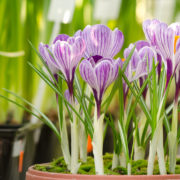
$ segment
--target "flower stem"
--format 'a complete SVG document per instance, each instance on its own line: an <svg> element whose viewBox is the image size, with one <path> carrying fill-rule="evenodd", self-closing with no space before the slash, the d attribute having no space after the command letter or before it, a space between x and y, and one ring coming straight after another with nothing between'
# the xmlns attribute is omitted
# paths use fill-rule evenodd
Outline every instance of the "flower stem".
<svg viewBox="0 0 180 180"><path fill-rule="evenodd" d="M95 166L95 170L97 175L103 175L104 173L103 156L103 125L104 115L99 116L99 114L100 110L98 108L100 107L96 106L96 111L94 117L94 131L92 144L93 146L93 150Z"/></svg>
<svg viewBox="0 0 180 180"><path fill-rule="evenodd" d="M169 154L169 169L171 173L175 173L176 160L177 148L177 133L178 117L178 101L175 100L174 106L173 108L172 125L171 131L168 134L168 138Z"/></svg>
<svg viewBox="0 0 180 180"><path fill-rule="evenodd" d="M167 174L166 169L164 157L164 153L163 142L163 127L161 127L159 133L159 140L157 146L157 151L158 159L160 174L163 175Z"/></svg>
<svg viewBox="0 0 180 180"><path fill-rule="evenodd" d="M139 145L135 146L134 157L134 159L135 161L144 159L145 155L145 149L141 146L137 146Z"/></svg>
<svg viewBox="0 0 180 180"><path fill-rule="evenodd" d="M80 159L84 162L88 161L87 160L87 137L84 125L81 121L80 123L80 128L81 130L79 134L79 139L81 139L80 143L79 141L80 151Z"/></svg>
<svg viewBox="0 0 180 180"><path fill-rule="evenodd" d="M79 123L78 119L75 114L76 113L72 112L73 114L73 122L71 122L71 172L72 174L76 174L79 168L80 164L78 163L79 149ZM75 105L75 102L71 101L73 102L72 104L76 109Z"/></svg>
<svg viewBox="0 0 180 180"><path fill-rule="evenodd" d="M116 168L119 164L119 155L115 152L113 153L112 166L112 170Z"/></svg>
<svg viewBox="0 0 180 180"><path fill-rule="evenodd" d="M66 163L69 170L70 170L71 166L70 168L71 164L71 159L69 149L69 145L67 132L66 121L64 116L63 121L63 125L61 129L62 129L61 132L61 147L64 159Z"/></svg>
<svg viewBox="0 0 180 180"><path fill-rule="evenodd" d="M159 122L158 120L157 126L153 135L152 142L151 140L149 154L148 164L147 173L148 175L152 175L153 173L154 164L156 152L158 153L158 158L160 174L166 174L166 171L164 157L163 140L163 128L162 124L163 118L161 118L160 120L159 118Z"/></svg>
<svg viewBox="0 0 180 180"><path fill-rule="evenodd" d="M126 161L126 157L124 152L122 152L119 157L120 165L121 166L125 168L126 168L126 164L127 166Z"/></svg>

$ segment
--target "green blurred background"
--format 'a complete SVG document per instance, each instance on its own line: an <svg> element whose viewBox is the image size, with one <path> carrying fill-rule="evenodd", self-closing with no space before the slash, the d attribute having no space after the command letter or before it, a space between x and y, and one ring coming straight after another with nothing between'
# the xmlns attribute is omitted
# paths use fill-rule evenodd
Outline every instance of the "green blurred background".
<svg viewBox="0 0 180 180"><path fill-rule="evenodd" d="M144 38L144 35L142 29L142 22L148 18L157 18L169 24L175 21L180 21L180 0L58 0L67 7L71 7L70 13L72 14L72 20L58 20L55 22L49 19L50 4L55 2L57 0L0 0L0 93L9 97L2 89L3 88L9 89L19 94L31 102L35 103L42 111L46 112L50 109L54 108L55 100L53 92L47 87L45 93L44 90L44 85L40 86L40 81L38 77L27 64L28 60L34 64L40 63L36 54L30 46L28 40L32 42L37 49L39 42L49 43L53 36L53 31L60 33L65 33L72 36L78 29L82 29L87 25L100 23L107 24L112 29L118 27L123 33L125 37L125 41L122 49L119 55L122 57L124 48L128 47L128 44ZM23 111L20 109L4 100L0 99L0 123L21 123L23 120ZM43 99L38 99L39 93L41 94L42 91L45 95ZM45 103L39 103L38 101L47 102ZM62 6L58 8L61 10Z"/></svg>

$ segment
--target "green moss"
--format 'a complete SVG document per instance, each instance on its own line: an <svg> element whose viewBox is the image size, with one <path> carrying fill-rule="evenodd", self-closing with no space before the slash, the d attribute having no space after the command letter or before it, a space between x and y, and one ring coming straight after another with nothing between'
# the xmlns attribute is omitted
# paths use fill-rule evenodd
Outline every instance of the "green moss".
<svg viewBox="0 0 180 180"><path fill-rule="evenodd" d="M123 167L118 166L118 168L117 166L114 170L113 168L113 171L121 175L126 175L127 173L127 169Z"/></svg>
<svg viewBox="0 0 180 180"><path fill-rule="evenodd" d="M46 168L46 166L38 165L38 164L34 166L34 169L41 171L47 171Z"/></svg>
<svg viewBox="0 0 180 180"><path fill-rule="evenodd" d="M80 166L80 170L81 169L86 172L89 172L93 167L94 169L94 165L92 164L83 164Z"/></svg>
<svg viewBox="0 0 180 180"><path fill-rule="evenodd" d="M66 165L63 157L60 157L60 158L53 160L50 164L46 165L35 165L34 169L41 171L51 172L64 173L68 174L70 173L68 169L67 170L67 165ZM108 175L126 175L127 173L127 169L119 166L113 170L111 169L112 165L112 159L113 155L108 153L106 153L103 158L104 160L104 173ZM95 170L94 161L93 157L89 156L88 158L87 156L87 162L85 163L81 161L78 161L82 164L81 165L78 171L79 174L86 174L93 175L95 174ZM132 174L135 175L146 175L147 173L147 167L148 163L147 160L139 160L137 161L132 161ZM154 169L153 174L155 175L161 173L159 172L158 161L155 161L154 165ZM180 174L180 159L177 159L177 163L176 168L175 170L176 174ZM167 160L166 165L166 169L168 174L170 174L169 169L169 163Z"/></svg>
<svg viewBox="0 0 180 180"><path fill-rule="evenodd" d="M180 165L178 165L180 164L176 165L175 172L176 174L180 174Z"/></svg>
<svg viewBox="0 0 180 180"><path fill-rule="evenodd" d="M176 161L176 164L179 165L180 165L180 159L179 157Z"/></svg>

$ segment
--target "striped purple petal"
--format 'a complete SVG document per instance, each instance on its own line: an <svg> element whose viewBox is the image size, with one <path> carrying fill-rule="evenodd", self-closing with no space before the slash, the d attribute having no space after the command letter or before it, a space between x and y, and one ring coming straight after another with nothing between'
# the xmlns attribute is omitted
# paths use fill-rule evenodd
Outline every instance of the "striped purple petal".
<svg viewBox="0 0 180 180"><path fill-rule="evenodd" d="M173 23L168 27L171 28L172 28L175 33L175 35L179 36L180 34L180 23L178 22L179 23L175 22L177 23Z"/></svg>
<svg viewBox="0 0 180 180"><path fill-rule="evenodd" d="M74 35L81 35L84 40L86 44L86 50L84 54L84 57L87 58L98 55L99 56L103 57L112 58L119 52L122 47L124 41L124 37L122 33L122 32L117 29L116 29L113 31L110 30L107 26L103 25L98 25L90 26L88 25L83 31L79 31Z"/></svg>
<svg viewBox="0 0 180 180"><path fill-rule="evenodd" d="M80 73L82 77L91 87L93 91L97 104L101 104L102 98L103 95L108 86L117 78L119 69L120 59L119 59L115 61L111 59L106 58L102 58L101 60L94 64L94 61L93 63L88 60L87 59L82 61L80 65Z"/></svg>
<svg viewBox="0 0 180 180"><path fill-rule="evenodd" d="M135 45L138 52L139 50L146 46L150 46L149 42L141 40L140 40L135 43Z"/></svg>
<svg viewBox="0 0 180 180"><path fill-rule="evenodd" d="M153 47L156 43L155 32L153 31L157 28L156 27L160 22L159 20L155 19L151 20L147 20L143 22L143 30L145 34L146 38L150 43Z"/></svg>
<svg viewBox="0 0 180 180"><path fill-rule="evenodd" d="M55 44L52 46L52 50L55 60L56 63L59 69L64 75L66 79L67 82L69 82L73 81L75 69L81 59L85 49L85 44L81 37L78 37L74 38L70 38L66 40L68 41L63 41L57 40Z"/></svg>
<svg viewBox="0 0 180 180"><path fill-rule="evenodd" d="M179 64L176 70L175 77L176 87L175 96L175 100L178 104L178 99L180 91L180 64Z"/></svg>
<svg viewBox="0 0 180 180"><path fill-rule="evenodd" d="M171 24L168 28L168 25L157 20L148 20L143 23L143 29L147 39L149 41L156 51L158 56L158 59L162 60L164 62L167 72L167 84L169 81L170 77L174 75L176 68L180 62L179 59L179 55L178 51L180 44L179 38L176 43L176 41L177 37L175 37L180 35L180 23L175 23Z"/></svg>
<svg viewBox="0 0 180 180"><path fill-rule="evenodd" d="M86 81L89 84L92 89L97 89L98 87L96 76L95 71L92 65L89 60L85 59L86 60L83 60L80 64L79 68L81 76L85 82Z"/></svg>
<svg viewBox="0 0 180 180"><path fill-rule="evenodd" d="M65 34L61 34L59 35L54 39L53 44L57 43L55 42L59 40L62 41L67 41L69 37L69 36Z"/></svg>
<svg viewBox="0 0 180 180"><path fill-rule="evenodd" d="M168 26L164 23L159 23L161 24L157 25L155 32L156 40L156 47L159 52L160 52L163 57L163 58L165 61L169 58L170 59L173 57L174 53L174 39L175 35L174 31L170 28L168 28Z"/></svg>
<svg viewBox="0 0 180 180"><path fill-rule="evenodd" d="M150 47L144 46L146 47L144 47L139 51L139 55L142 61L144 61L146 64L147 69L146 67L146 72L149 68L149 73L152 69L153 59L156 65L157 61L157 59L156 54L152 48ZM148 66L147 66L147 62L148 62Z"/></svg>
<svg viewBox="0 0 180 180"><path fill-rule="evenodd" d="M40 43L39 46L39 51L42 57L48 66L53 75L57 73L56 72L58 71L58 69L57 65L54 59L50 54L50 52L49 54L50 50L49 46L42 43Z"/></svg>
<svg viewBox="0 0 180 180"><path fill-rule="evenodd" d="M154 58L155 62L156 62L157 59L156 54L152 48L150 47L149 46L150 45L143 42L141 43L143 44L138 44L138 49L135 48L135 49L132 56L130 61L126 69L125 73L129 81L131 82L144 76L148 74L148 72L150 72L152 68L152 63ZM134 46L133 44L130 44L128 48L125 49L124 53L124 57L127 58L131 52ZM139 41L138 43L140 43ZM147 44L148 46L146 46ZM148 61L148 65L147 63Z"/></svg>

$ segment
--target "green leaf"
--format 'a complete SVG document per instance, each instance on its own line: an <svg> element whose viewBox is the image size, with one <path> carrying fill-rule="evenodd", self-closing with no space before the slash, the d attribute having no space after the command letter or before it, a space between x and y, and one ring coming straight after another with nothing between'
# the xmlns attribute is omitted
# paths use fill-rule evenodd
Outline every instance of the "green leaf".
<svg viewBox="0 0 180 180"><path fill-rule="evenodd" d="M119 71L119 75L118 78L119 86L118 84L119 88L119 121L122 123L120 124L125 124L123 123L124 119L124 97L123 86L122 75L122 71Z"/></svg>
<svg viewBox="0 0 180 180"><path fill-rule="evenodd" d="M51 128L58 138L60 141L60 138L61 140L60 135L57 129L53 123L49 119L45 114L40 111L32 104L23 98L19 96L15 93L13 93L13 92L6 89L4 89L5 91L19 99L23 102L27 104L32 108L35 110L33 111L35 111L43 117L41 118L32 111L28 109L24 106L4 96L0 95L0 97L4 98L4 99L8 100L8 101L13 103L25 110L33 115L42 121L48 126Z"/></svg>
<svg viewBox="0 0 180 180"><path fill-rule="evenodd" d="M123 128L123 126L120 121L118 121L118 125L120 134L121 140L125 155L126 155L126 160L128 164L129 161L129 152L127 138L126 134Z"/></svg>
<svg viewBox="0 0 180 180"><path fill-rule="evenodd" d="M58 113L59 127L61 131L63 127L63 100L61 96L58 96ZM61 93L63 91L62 88L62 79L58 78L58 82Z"/></svg>
<svg viewBox="0 0 180 180"><path fill-rule="evenodd" d="M84 125L84 121L79 114L72 105L68 102L64 96L59 90L60 89L56 88L60 85L57 84L57 87L55 86L52 82L47 76L47 75L39 70L33 65L30 63L28 63L33 70L49 85L56 94L57 92L57 95L61 96L61 97L63 100L66 106L66 109L67 107L68 109L67 104L77 116L83 123Z"/></svg>
<svg viewBox="0 0 180 180"><path fill-rule="evenodd" d="M143 98L142 97L138 98L137 99L138 96L135 91L131 84L124 73L120 70L122 72L122 76L125 81L127 84L132 93L138 101L138 102L140 105L147 118L150 123L151 121L151 116L149 112L148 107L146 105L146 103L145 103Z"/></svg>
<svg viewBox="0 0 180 180"><path fill-rule="evenodd" d="M56 85L57 85L57 82L55 78L54 77L54 76L49 68L40 54L31 42L28 40L28 41L30 45L36 53L45 67L53 80ZM28 64L31 64L29 61Z"/></svg>
<svg viewBox="0 0 180 180"><path fill-rule="evenodd" d="M85 119L85 127L88 128L90 135L93 135L93 130L94 132L93 128L92 121L88 113L88 111L85 99L83 95L81 87L79 83L78 77L75 75L75 79L74 77L76 88L77 86L76 90L77 88L76 99L77 97L79 104L80 102L81 108L82 108L86 118ZM86 124L87 122L87 126Z"/></svg>
<svg viewBox="0 0 180 180"><path fill-rule="evenodd" d="M129 61L130 61L136 47L135 44L134 46L127 58L124 63L122 69L123 74L124 73L129 63Z"/></svg>

